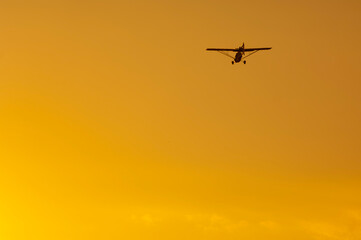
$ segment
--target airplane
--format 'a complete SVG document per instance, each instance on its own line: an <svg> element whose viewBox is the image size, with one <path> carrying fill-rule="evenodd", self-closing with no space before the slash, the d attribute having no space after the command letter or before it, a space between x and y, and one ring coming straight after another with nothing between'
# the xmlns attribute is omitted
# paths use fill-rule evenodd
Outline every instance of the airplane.
<svg viewBox="0 0 361 240"><path fill-rule="evenodd" d="M240 62L241 60L246 58L251 55L261 50L270 50L271 48L272 47L262 48L245 48L245 44L243 42L243 44L241 47L233 49L212 48L208 48L205 50L210 51L217 51L233 59L232 64ZM228 52L229 51L236 52L236 54L234 57L226 52ZM253 52L246 56L245 57L245 52ZM246 64L246 61L244 60L243 63Z"/></svg>

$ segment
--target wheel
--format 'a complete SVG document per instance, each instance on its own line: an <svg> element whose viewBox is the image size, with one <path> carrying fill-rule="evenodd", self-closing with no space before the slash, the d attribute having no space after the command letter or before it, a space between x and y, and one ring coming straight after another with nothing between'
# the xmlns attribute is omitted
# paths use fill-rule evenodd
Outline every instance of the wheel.
<svg viewBox="0 0 361 240"><path fill-rule="evenodd" d="M234 63L234 61L232 61L232 66Z"/></svg>
<svg viewBox="0 0 361 240"><path fill-rule="evenodd" d="M246 61L242 62L245 64L246 64Z"/></svg>

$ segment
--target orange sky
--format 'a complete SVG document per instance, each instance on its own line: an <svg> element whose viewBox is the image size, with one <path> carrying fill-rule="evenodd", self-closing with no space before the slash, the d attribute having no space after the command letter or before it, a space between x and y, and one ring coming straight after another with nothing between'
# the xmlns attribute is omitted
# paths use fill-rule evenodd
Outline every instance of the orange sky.
<svg viewBox="0 0 361 240"><path fill-rule="evenodd" d="M224 1L129 1L32 0L26 1L2 0L0 4L0 180L0 239L205 239L223 239L276 240L289 239L361 239L361 80L361 2L357 0L341 1ZM219 54L204 51L208 47L238 47L244 42L247 47L273 47L271 51L260 52L249 58L246 65L240 64L232 65L230 59Z"/></svg>

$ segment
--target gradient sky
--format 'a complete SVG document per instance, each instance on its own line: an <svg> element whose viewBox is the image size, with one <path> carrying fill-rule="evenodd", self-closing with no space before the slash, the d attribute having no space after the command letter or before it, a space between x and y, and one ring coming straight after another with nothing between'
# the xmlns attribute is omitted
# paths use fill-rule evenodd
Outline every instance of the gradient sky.
<svg viewBox="0 0 361 240"><path fill-rule="evenodd" d="M99 1L63 0L0 0L0 239L181 239L214 240L219 239L280 240L285 239L348 240L361 239L361 2L357 0L288 1L284 0L226 1L106 0ZM204 51L209 47L238 47L244 42L247 47L274 47L271 51L258 53L248 59L247 64L231 65L231 60L220 54Z"/></svg>

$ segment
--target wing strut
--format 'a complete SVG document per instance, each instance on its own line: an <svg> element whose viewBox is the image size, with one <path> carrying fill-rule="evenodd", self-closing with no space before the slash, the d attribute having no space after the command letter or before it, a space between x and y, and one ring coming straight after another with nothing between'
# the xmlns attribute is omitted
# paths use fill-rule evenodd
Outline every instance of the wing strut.
<svg viewBox="0 0 361 240"><path fill-rule="evenodd" d="M218 52L233 59L234 61L234 57L231 55L225 52L219 51Z"/></svg>
<svg viewBox="0 0 361 240"><path fill-rule="evenodd" d="M261 50L255 50L255 51L242 58L242 60L248 57L253 54L254 54L259 51Z"/></svg>

